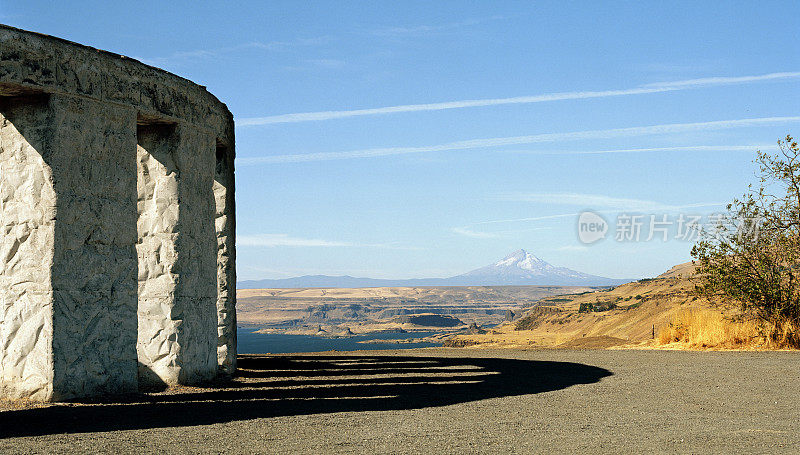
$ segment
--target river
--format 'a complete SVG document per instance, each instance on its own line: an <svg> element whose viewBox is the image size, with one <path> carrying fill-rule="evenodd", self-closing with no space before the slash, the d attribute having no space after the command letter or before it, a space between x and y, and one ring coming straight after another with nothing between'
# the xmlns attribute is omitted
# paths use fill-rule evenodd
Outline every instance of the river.
<svg viewBox="0 0 800 455"><path fill-rule="evenodd" d="M393 333L376 333L359 335L343 338L330 338L306 335L266 334L254 333L258 328L248 327L239 327L237 331L238 339L238 353L243 354L316 352L333 350L342 351L370 350L405 349L440 346L442 343L422 342L401 343L385 342L358 343L359 341L372 340L397 340L428 337L437 333L433 332Z"/></svg>

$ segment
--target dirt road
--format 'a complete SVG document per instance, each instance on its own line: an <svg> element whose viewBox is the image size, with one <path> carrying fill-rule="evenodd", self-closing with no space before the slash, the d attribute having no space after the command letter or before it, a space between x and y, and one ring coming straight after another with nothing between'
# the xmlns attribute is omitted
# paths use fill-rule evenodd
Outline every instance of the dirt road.
<svg viewBox="0 0 800 455"><path fill-rule="evenodd" d="M224 387L188 389L129 397L104 404L75 404L0 411L0 453L98 452L237 453L511 453L564 452L612 453L649 451L679 453L760 452L795 452L800 445L800 352L695 352L572 350L529 351L449 349L435 349L280 356L248 356L241 359L242 377Z"/></svg>

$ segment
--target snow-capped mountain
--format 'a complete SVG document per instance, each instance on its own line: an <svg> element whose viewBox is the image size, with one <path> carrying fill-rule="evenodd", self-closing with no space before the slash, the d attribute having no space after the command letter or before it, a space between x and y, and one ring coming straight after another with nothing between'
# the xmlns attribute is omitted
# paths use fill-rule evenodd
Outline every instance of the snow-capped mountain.
<svg viewBox="0 0 800 455"><path fill-rule="evenodd" d="M452 278L479 284L488 284L499 285L503 284L514 285L532 284L543 285L605 285L618 284L629 280L619 280L587 274L563 267L556 267L530 253L521 248L495 263Z"/></svg>
<svg viewBox="0 0 800 455"><path fill-rule="evenodd" d="M448 278L438 278L397 280L362 278L346 276L326 276L320 275L271 280L246 281L237 283L240 289L257 288L345 287L422 286L463 286L528 285L587 286L609 286L625 283L632 280L615 279L587 274L563 267L556 267L521 249L490 265L459 275Z"/></svg>

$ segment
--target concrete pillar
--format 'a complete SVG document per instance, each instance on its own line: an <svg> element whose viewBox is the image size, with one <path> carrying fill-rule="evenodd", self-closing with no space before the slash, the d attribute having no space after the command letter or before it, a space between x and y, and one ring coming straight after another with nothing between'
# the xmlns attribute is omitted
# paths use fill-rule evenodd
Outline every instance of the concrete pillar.
<svg viewBox="0 0 800 455"><path fill-rule="evenodd" d="M216 213L215 226L218 246L217 257L217 331L218 336L217 359L220 373L229 376L234 374L236 370L237 338L236 326L235 263L235 217L233 153L228 146L218 143L216 151L216 168L214 182L214 193L216 205Z"/></svg>
<svg viewBox="0 0 800 455"><path fill-rule="evenodd" d="M0 386L4 395L15 398L28 397L37 400L49 400L53 392L52 335L53 337L52 308L53 293L51 280L55 224L56 198L52 180L52 171L40 153L43 139L50 135L52 126L47 99L26 99L22 97L0 98L0 305L2 312L0 323L0 346L2 350L0 361Z"/></svg>
<svg viewBox="0 0 800 455"><path fill-rule="evenodd" d="M215 145L214 135L184 124L145 124L138 127L137 161L138 165L138 236L139 320L138 349L140 382L148 384L194 384L212 379L217 373L216 257L217 243L214 227L215 203L213 189L215 161L213 152Z"/></svg>
<svg viewBox="0 0 800 455"><path fill-rule="evenodd" d="M0 226L2 230L0 282L0 302L3 312L0 333L3 394L51 401L137 390L136 348L136 236L135 109L78 97L54 94L8 98L2 102L0 124Z"/></svg>
<svg viewBox="0 0 800 455"><path fill-rule="evenodd" d="M184 330L191 333L182 360L187 371L184 383L189 384L215 379L217 372L217 241L215 231L215 201L213 189L215 169L215 136L212 132L181 123L178 130L180 137L177 156L178 167L181 171L179 217L182 228L178 244L181 272L181 282L176 293L176 305L181 305L187 312L184 318Z"/></svg>

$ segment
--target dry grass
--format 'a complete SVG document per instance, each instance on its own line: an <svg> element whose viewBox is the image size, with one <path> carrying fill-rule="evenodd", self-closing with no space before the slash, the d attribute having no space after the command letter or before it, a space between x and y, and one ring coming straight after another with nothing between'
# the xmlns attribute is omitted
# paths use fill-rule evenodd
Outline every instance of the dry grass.
<svg viewBox="0 0 800 455"><path fill-rule="evenodd" d="M750 349L781 349L798 347L798 330L792 323L788 322L774 324L751 319L738 320L725 315L725 313L717 310L693 308L679 311L671 322L660 330L657 339L658 343L663 344L679 343L691 348Z"/></svg>
<svg viewBox="0 0 800 455"><path fill-rule="evenodd" d="M538 307L529 308L523 317L513 322L496 327L486 334L456 335L452 338L478 348L526 348L579 346L604 337L627 341L626 345L609 347L612 349L662 349L673 350L696 349L732 349L739 350L800 348L800 326L791 324L765 324L742 318L734 305L720 300L711 302L694 294L694 285L689 278L694 271L692 263L684 263L674 267L656 278L632 282L606 290L587 293L578 293L540 299ZM581 304L614 303L617 307L607 311L579 313ZM653 329L659 330L656 337L652 339Z"/></svg>

